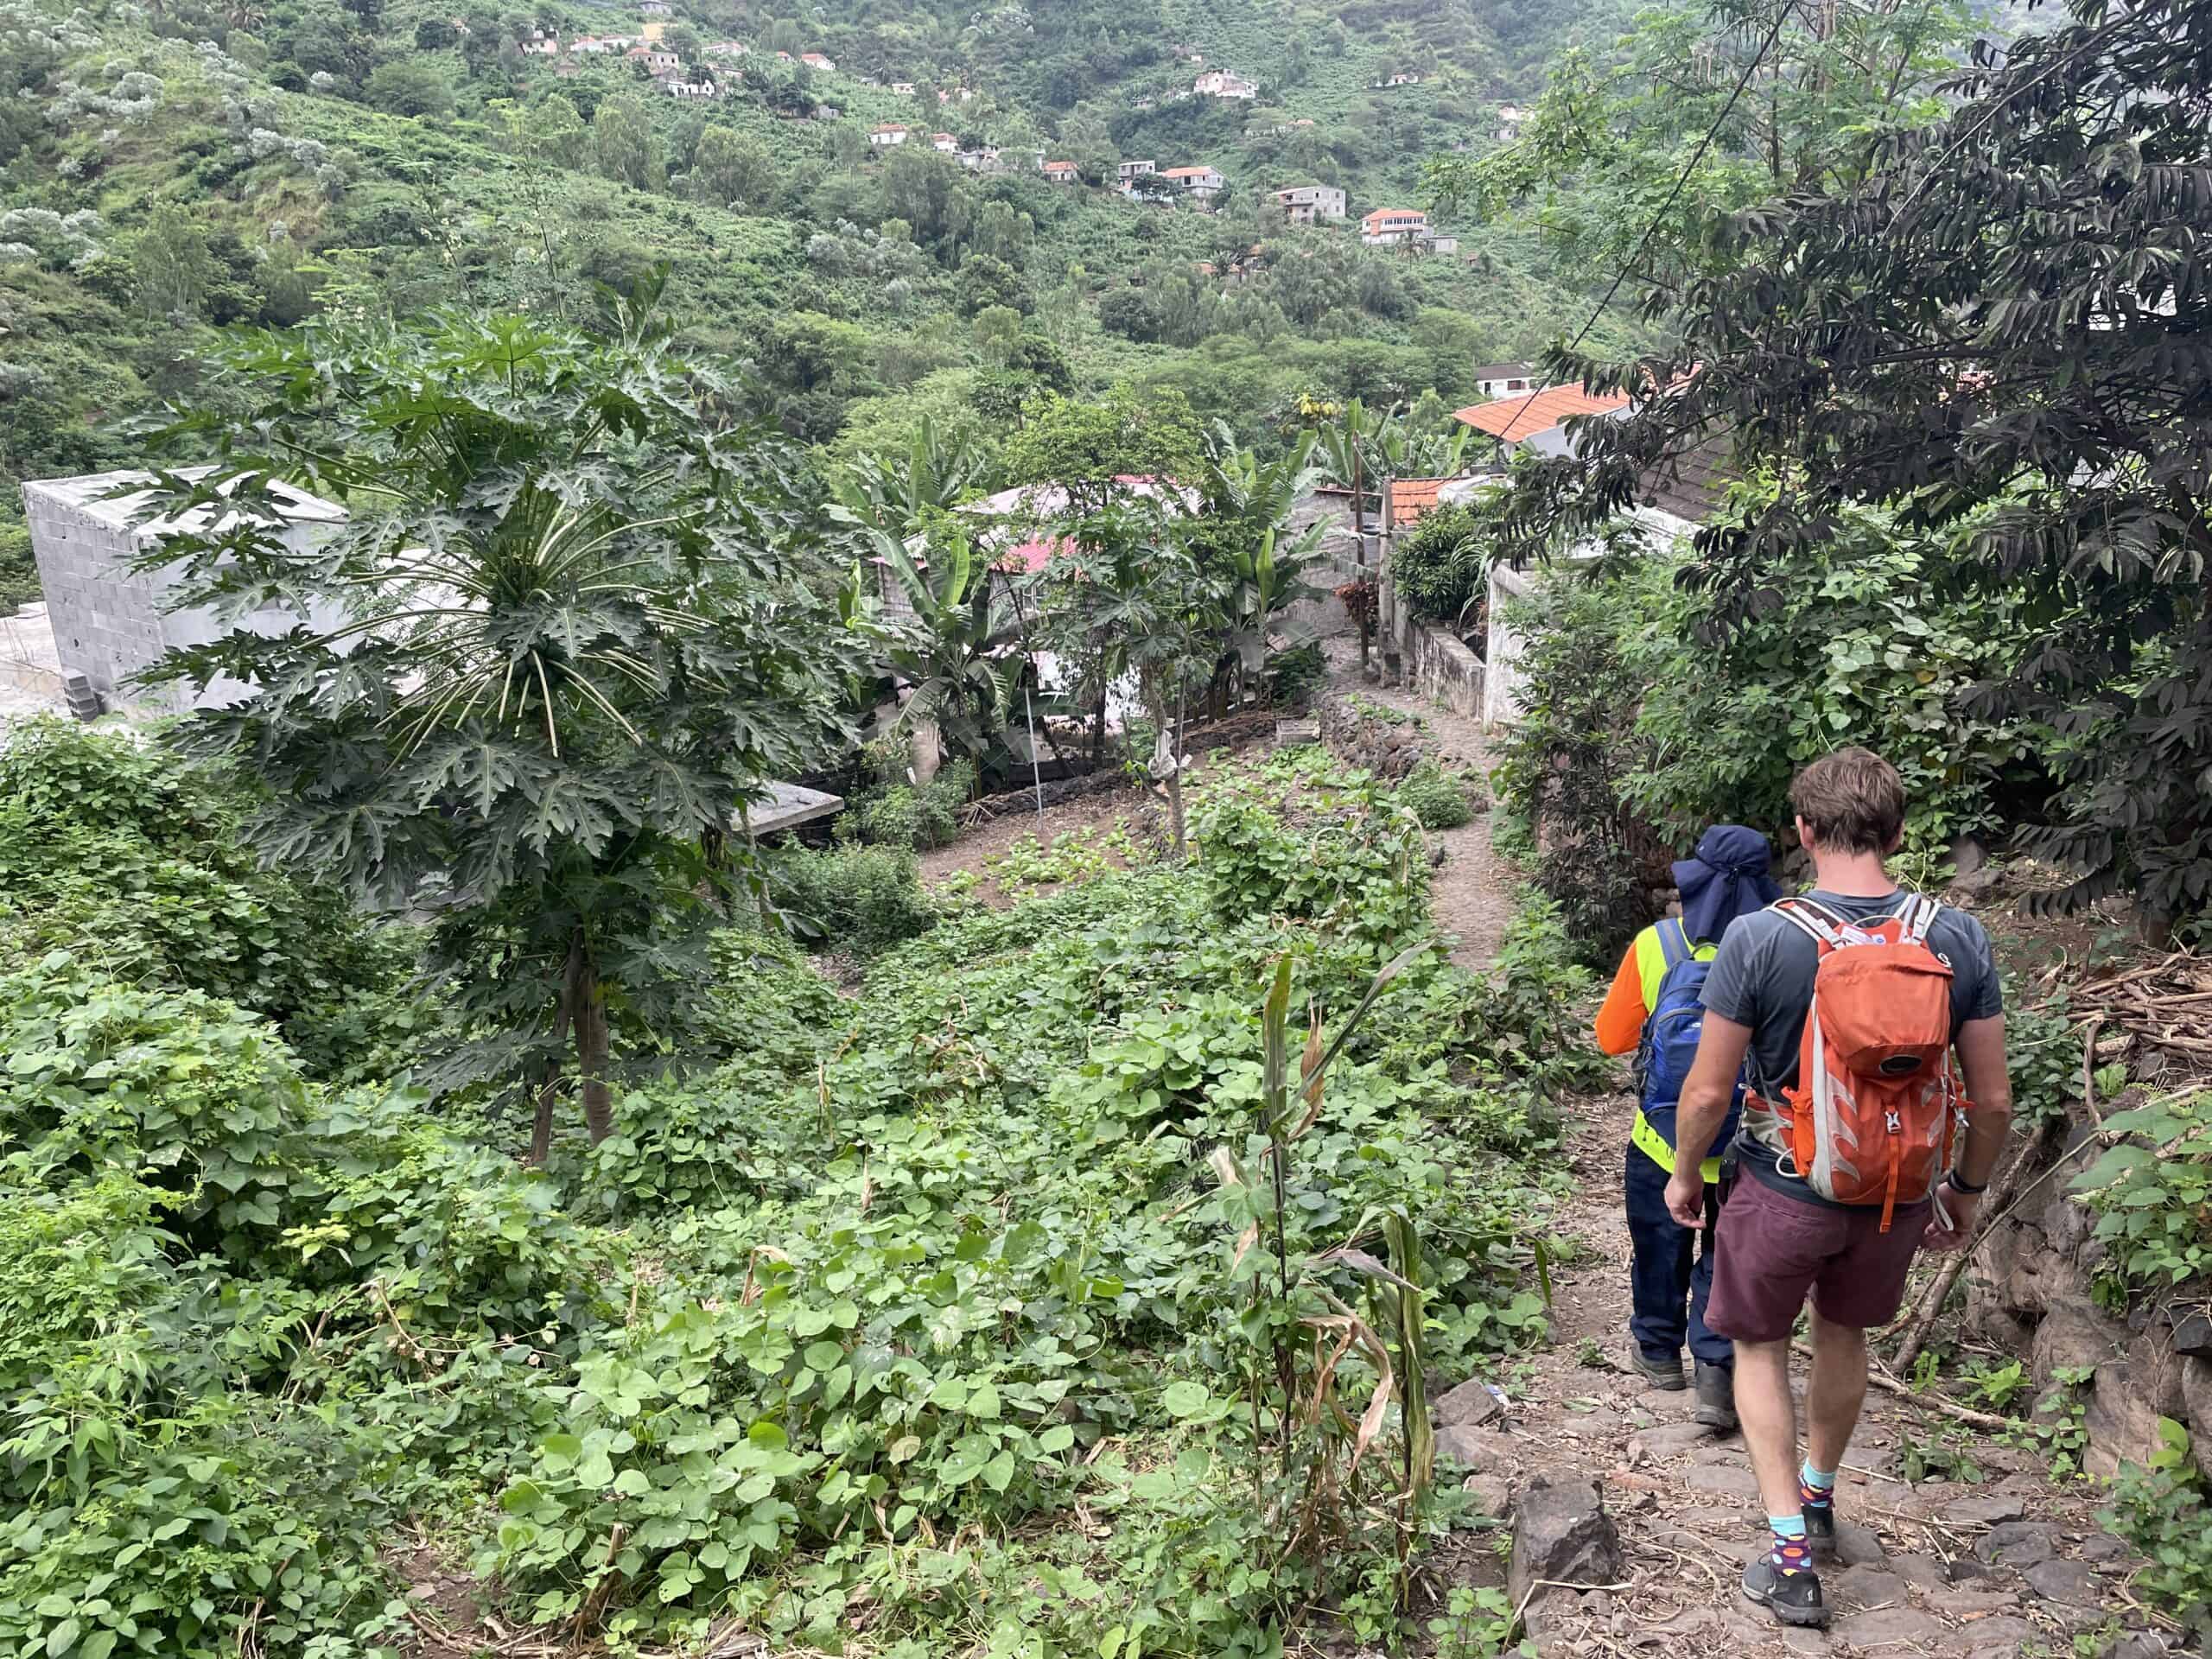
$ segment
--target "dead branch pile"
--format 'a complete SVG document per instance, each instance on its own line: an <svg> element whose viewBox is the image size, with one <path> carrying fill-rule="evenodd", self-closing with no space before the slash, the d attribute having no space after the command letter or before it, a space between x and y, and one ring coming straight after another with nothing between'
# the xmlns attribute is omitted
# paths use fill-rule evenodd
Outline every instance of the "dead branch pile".
<svg viewBox="0 0 2212 1659"><path fill-rule="evenodd" d="M2130 1058L2132 1071L2212 1075L2212 958L2178 950L2157 963L2106 978L2088 982L2069 995L2077 1022L2094 1025L2094 1058L2101 1065Z"/></svg>

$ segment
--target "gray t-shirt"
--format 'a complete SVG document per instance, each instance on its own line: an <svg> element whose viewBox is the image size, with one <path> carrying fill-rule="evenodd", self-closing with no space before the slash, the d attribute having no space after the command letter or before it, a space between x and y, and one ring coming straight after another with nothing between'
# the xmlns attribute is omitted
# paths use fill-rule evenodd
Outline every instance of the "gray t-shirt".
<svg viewBox="0 0 2212 1659"><path fill-rule="evenodd" d="M1707 1009L1752 1030L1748 1062L1751 1092L1770 1098L1796 1084L1800 1048L1819 960L1819 946L1795 924L1771 909L1739 917L1725 931L1700 998ZM2000 985L1987 935L1974 917L1946 906L1939 911L1927 935L1929 946L1952 970L1952 1035L1968 1020L1993 1017L2002 1011ZM1778 1118L1747 1099L1737 1147L1738 1159L1769 1185L1816 1203L1826 1203L1801 1181L1782 1176L1773 1166L1785 1143ZM1803 895L1832 913L1857 922L1893 914L1907 896L1900 890L1878 898L1844 896L1816 889Z"/></svg>

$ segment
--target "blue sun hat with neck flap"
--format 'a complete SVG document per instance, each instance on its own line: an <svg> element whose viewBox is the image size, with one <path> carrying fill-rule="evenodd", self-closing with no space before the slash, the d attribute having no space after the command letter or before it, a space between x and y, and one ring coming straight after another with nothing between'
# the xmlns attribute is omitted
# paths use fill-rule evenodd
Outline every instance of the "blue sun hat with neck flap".
<svg viewBox="0 0 2212 1659"><path fill-rule="evenodd" d="M1764 908L1783 896L1781 887L1770 874L1771 852L1767 838L1752 829L1738 824L1718 824L1706 830L1690 859L1673 862L1672 874L1681 899L1683 931L1693 942L1719 942L1728 925L1741 916Z"/></svg>

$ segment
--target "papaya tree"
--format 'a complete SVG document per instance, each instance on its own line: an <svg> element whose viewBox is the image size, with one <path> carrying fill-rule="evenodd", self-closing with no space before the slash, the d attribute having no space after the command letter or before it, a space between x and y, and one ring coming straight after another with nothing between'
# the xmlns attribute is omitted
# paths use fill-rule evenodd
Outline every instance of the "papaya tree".
<svg viewBox="0 0 2212 1659"><path fill-rule="evenodd" d="M677 358L642 304L623 303L601 335L524 316L448 314L399 327L343 324L236 336L220 352L219 391L162 435L215 461L210 471L162 474L152 510L199 524L157 555L182 563L176 602L264 624L169 653L151 677L195 692L243 681L247 694L180 721L170 741L236 760L268 785L253 838L272 861L342 880L365 902L429 918L429 963L480 1035L461 1074L534 1084L541 1102L534 1151L543 1155L554 1091L570 1050L591 1138L612 1132L614 1044L663 1041L732 885L760 880L737 825L767 782L809 767L849 741L843 711L877 651L870 614L836 580L841 532L780 436L736 416L741 390L712 367ZM311 544L283 535L277 486L284 481L344 503L349 518Z"/></svg>

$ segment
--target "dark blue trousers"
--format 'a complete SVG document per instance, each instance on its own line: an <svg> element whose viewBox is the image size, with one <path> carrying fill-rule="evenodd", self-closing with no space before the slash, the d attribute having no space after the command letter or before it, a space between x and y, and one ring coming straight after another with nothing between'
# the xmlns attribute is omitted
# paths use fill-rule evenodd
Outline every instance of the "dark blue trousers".
<svg viewBox="0 0 2212 1659"><path fill-rule="evenodd" d="M1632 1242L1630 1335L1643 1350L1652 1356L1679 1356L1686 1338L1694 1357L1710 1364L1733 1367L1731 1341L1709 1331L1703 1321L1713 1276L1717 1189L1710 1183L1705 1188L1705 1226L1695 1233L1675 1224L1667 1210L1663 1195L1669 1176L1649 1155L1632 1145L1627 1147L1624 1186L1626 1216Z"/></svg>

